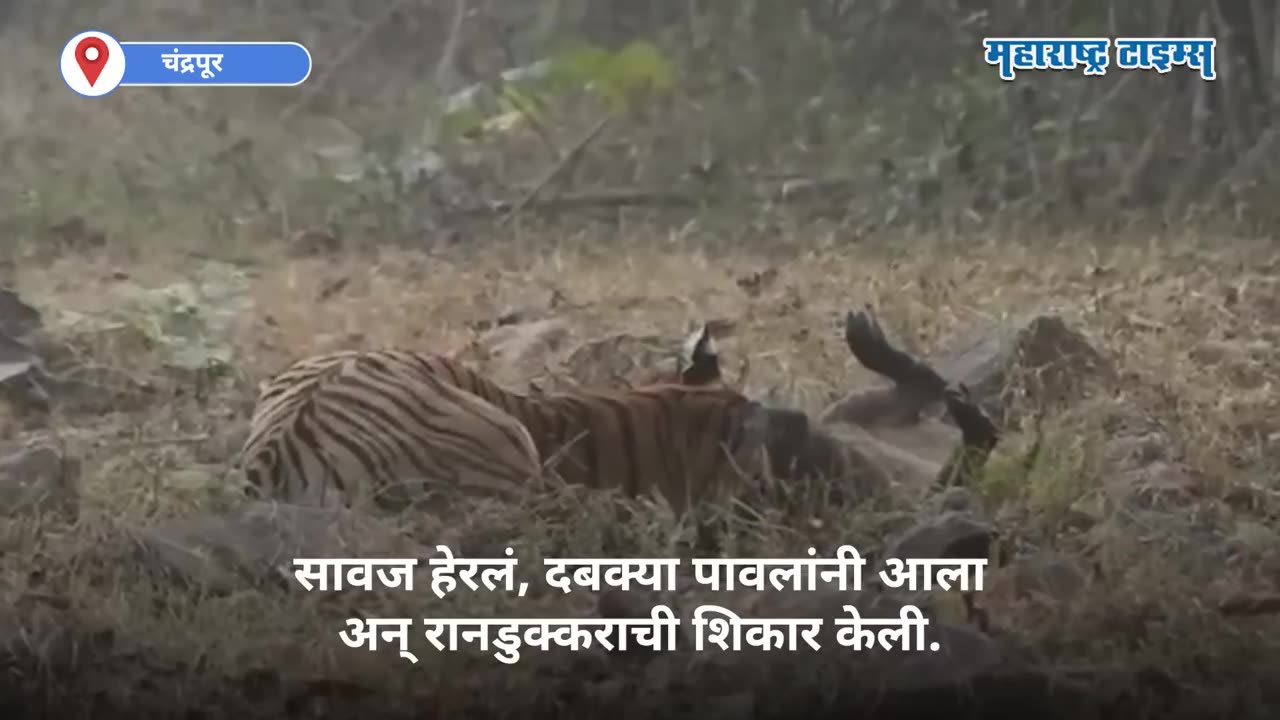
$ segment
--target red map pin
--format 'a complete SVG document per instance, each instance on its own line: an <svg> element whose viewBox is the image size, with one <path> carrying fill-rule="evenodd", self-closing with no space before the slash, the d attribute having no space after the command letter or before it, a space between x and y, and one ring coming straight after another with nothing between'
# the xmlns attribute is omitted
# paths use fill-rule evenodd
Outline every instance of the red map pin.
<svg viewBox="0 0 1280 720"><path fill-rule="evenodd" d="M108 45L100 38L92 36L82 39L77 45L75 51L75 59L89 84L92 87L105 67L109 54Z"/></svg>

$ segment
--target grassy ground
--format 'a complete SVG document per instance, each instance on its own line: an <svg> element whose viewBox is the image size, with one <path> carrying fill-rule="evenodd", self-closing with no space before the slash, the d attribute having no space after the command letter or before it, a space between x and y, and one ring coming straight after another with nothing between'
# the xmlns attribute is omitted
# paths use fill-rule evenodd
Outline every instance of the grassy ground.
<svg viewBox="0 0 1280 720"><path fill-rule="evenodd" d="M984 604L996 634L1050 667L1145 667L1193 718L1217 709L1226 718L1280 703L1272 686L1280 663L1280 628L1272 617L1225 601L1280 593L1275 519L1280 508L1280 265L1273 240L1170 230L1044 236L1035 227L996 235L864 234L800 214L762 221L760 207L688 214L665 224L619 212L625 222L602 224L569 213L553 225L477 223L441 253L421 250L440 238L400 232L411 197L376 198L386 187L338 183L317 150L395 131L408 144L424 134L420 76L397 77L398 60L347 63L348 87L377 86L379 99L342 104L338 79L314 109L273 91L120 91L93 104L72 96L49 71L52 50L79 27L42 46L8 30L7 73L1 77L0 278L43 312L58 364L112 366L153 387L143 399L108 401L106 414L63 408L41 422L0 407L0 439L7 451L52 436L81 463L78 515L0 517L0 707L24 712L32 702L96 717L211 706L244 716L333 717L378 707L407 717L477 715L524 704L632 717L675 702L737 716L751 703L761 717L839 695L849 673L813 669L798 656L733 663L675 653L648 659L530 653L513 669L486 655L435 655L417 643L421 663L346 648L337 636L349 616L576 617L597 612L594 597L532 589L524 599L492 594L304 595L291 581L204 592L156 575L134 550L133 529L233 508L240 500L217 441L248 414L255 381L302 354L338 348L391 345L433 351L457 351L508 312L561 317L573 328L565 347L615 332L680 336L693 321L730 320L735 332L720 345L731 379L746 362L745 392L816 413L838 396L872 380L845 349L840 330L845 312L871 303L894 338L916 353L944 349L975 325L1031 311L1059 313L1112 361L1117 373L1034 426L1034 412L1010 427L969 503L1002 531L1017 562L990 572ZM512 546L525 566L547 556L671 555L680 531L662 510L643 506L622 524L609 496L557 489L520 506L478 505L447 519L399 517L390 534L416 553L445 539L479 556ZM738 135L767 124L759 110L682 98L593 145L579 179L678 176L704 138ZM873 545L938 508L931 498L876 508L812 507L812 517L769 516L738 528L727 549L734 555L801 555L808 546ZM872 116L839 116L830 147L806 147L802 166L848 151L874 153L841 163L874 165L899 106L864 102ZM530 132L461 151L515 189L546 170L548 149ZM350 40L362 23L347 17L273 18L286 33L247 11L223 35L240 39ZM86 26L128 25L139 40L191 35L193 6L140 23L133 3L85 20ZM351 217L344 250L302 258L285 252L293 229ZM218 379L172 368L181 353L225 357L232 372ZM798 600L739 597L724 600L757 615L788 615ZM594 123L565 111L553 131L564 149ZM667 155L629 152L630 131ZM687 611L707 598L684 593L664 599ZM217 297L158 293L195 284ZM749 294L750 277L771 270L777 278ZM954 620L954 609L932 597L932 611ZM778 141L768 167L793 149ZM106 238L63 223L77 217ZM536 367L506 368L516 381Z"/></svg>
<svg viewBox="0 0 1280 720"><path fill-rule="evenodd" d="M695 318L724 318L737 324L721 350L730 369L749 357L748 392L816 410L869 378L844 350L838 330L844 311L871 302L897 337L918 352L940 348L972 324L1031 309L1059 312L1115 361L1121 373L1107 395L1079 402L1045 420L1042 451L1029 473L1016 472L1036 434L1028 427L1010 427L978 493L980 508L1020 541L1087 568L1089 577L1058 598L1017 592L1016 569L991 571L986 602L994 625L1054 663L1156 664L1208 691L1215 683L1249 684L1236 665L1249 659L1258 675L1274 667L1277 637L1272 620L1225 618L1216 609L1225 598L1275 591L1276 406L1276 369L1253 354L1278 342L1280 268L1266 243L1163 236L1035 241L974 237L941 242L916 237L848 245L814 227L769 246L711 256L693 238L673 243L658 233L594 234L589 241L496 236L453 259L402 250L293 259L262 253L253 260L249 298L229 334L238 372L258 378L299 354L341 347L391 345L431 350L459 349L475 335L469 328L516 308L544 308L557 290L580 338L627 330L677 335ZM441 712L507 703L519 692L546 703L634 704L684 676L675 656L643 665L606 661L597 655L526 657L516 671L486 656L425 655L416 667L388 654L347 650L336 637L348 615L581 616L595 612L591 596L533 591L525 599L481 594L307 597L292 586L203 595L138 572L120 528L230 506L235 490L214 464L197 464L195 438L232 422L251 398L248 382L222 382L209 397L192 396L189 383L162 373L155 349L79 339L80 352L156 382L166 395L141 410L88 417L63 414L50 423L83 464L81 511L76 521L22 518L4 521L3 596L21 623L18 658L41 658L46 671L143 707L152 702L244 695L263 709L322 696L330 703L414 698L417 706ZM671 521L654 508L620 527L606 497L561 491L523 507L479 506L445 524L418 517L403 521L414 540L429 547L439 538L465 538L471 547L515 546L520 557L611 554L663 555L675 552ZM1171 438L1168 450L1193 469L1182 501L1154 511L1117 498L1107 441L1117 414L1150 418ZM21 265L17 287L43 310L95 313L120 283L120 259L107 249ZM809 544L870 543L919 509L898 506L878 512L832 509L799 528L772 521L741 529L733 554L801 554ZM176 256L130 265L129 282L158 285L193 274L193 260ZM735 279L776 267L777 280L750 298ZM340 277L349 282L321 303L316 298ZM75 639L70 645L40 630L55 626ZM15 443L30 435L12 421L8 436Z"/></svg>

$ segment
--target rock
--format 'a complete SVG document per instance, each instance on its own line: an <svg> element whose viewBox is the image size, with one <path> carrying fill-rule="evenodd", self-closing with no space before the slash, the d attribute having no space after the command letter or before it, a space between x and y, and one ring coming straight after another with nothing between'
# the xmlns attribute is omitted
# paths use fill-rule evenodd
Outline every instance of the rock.
<svg viewBox="0 0 1280 720"><path fill-rule="evenodd" d="M73 613L46 603L33 602L21 596L12 607L6 607L0 613L0 661L12 667L28 658L38 659L41 666L47 669L63 668L76 659L78 639L90 635Z"/></svg>
<svg viewBox="0 0 1280 720"><path fill-rule="evenodd" d="M756 692L751 690L704 698L699 707L698 716L720 720L733 720L754 717L756 704Z"/></svg>
<svg viewBox="0 0 1280 720"><path fill-rule="evenodd" d="M1275 552L1280 546L1280 534L1265 524L1249 520L1242 519L1236 521L1235 531L1230 542L1241 550L1255 557Z"/></svg>
<svg viewBox="0 0 1280 720"><path fill-rule="evenodd" d="M1202 365L1215 365L1232 355L1235 349L1231 344L1218 341L1205 341L1190 350L1189 357L1194 361Z"/></svg>
<svg viewBox="0 0 1280 720"><path fill-rule="evenodd" d="M341 252L343 245L341 238L336 234L325 228L304 228L293 233L288 239L285 250L287 256L293 258L304 258L331 255Z"/></svg>
<svg viewBox="0 0 1280 720"><path fill-rule="evenodd" d="M1041 550L1030 555L1019 558L1011 564L1014 595L1020 598L1037 595L1050 597L1057 601L1069 601L1087 586L1088 578L1075 562L1053 551Z"/></svg>
<svg viewBox="0 0 1280 720"><path fill-rule="evenodd" d="M67 252L78 253L99 249L105 246L107 240L105 232L91 225L82 216L73 216L62 222L48 227L46 231L48 243L44 250L49 254L60 255Z"/></svg>
<svg viewBox="0 0 1280 720"><path fill-rule="evenodd" d="M23 301L16 291L6 288L0 288L0 334L17 339L25 338L41 327L43 323L41 314L37 309Z"/></svg>
<svg viewBox="0 0 1280 720"><path fill-rule="evenodd" d="M248 436L250 429L249 419L242 419L225 427L221 427L211 433L209 437L195 446L193 451L196 462L213 464L229 462L239 454Z"/></svg>
<svg viewBox="0 0 1280 720"><path fill-rule="evenodd" d="M599 617L609 619L633 619L650 617L651 611L654 606L661 603L656 595L638 588L625 591L621 589L610 587L602 590L597 596L597 607L596 611Z"/></svg>
<svg viewBox="0 0 1280 720"><path fill-rule="evenodd" d="M426 558L427 550L404 536L401 532L374 519L344 510L308 507L266 502L251 502L226 515L206 515L177 519L151 527L126 529L137 544L145 568L159 575L176 578L194 586L223 590L270 582L283 582L301 591L293 574L292 558L361 557ZM429 578L429 571L417 581Z"/></svg>
<svg viewBox="0 0 1280 720"><path fill-rule="evenodd" d="M711 600L746 618L821 618L827 621L820 636L822 651L774 652L706 650L686 665L670 653L655 659L654 666L668 659L685 671L676 678L701 697L726 698L751 686L770 688L770 692L754 694L755 717L781 717L796 710L801 699L787 688L812 688L813 677L823 678L830 693L823 698L824 711L846 707L851 717L874 703L877 716L895 717L976 716L998 705L1012 716L1093 717L1092 712L1115 701L1114 692L1132 686L1132 677L1120 676L1104 689L1099 681L1115 673L1108 670L1078 669L1058 678L1056 671L1029 666L1018 649L973 627L932 620L925 632L926 642L937 642L937 649L920 652L889 652L878 649L857 652L836 644L830 618L849 618L842 605L855 605L863 618L896 617L904 599L885 593L841 593L832 589L797 593L756 592L715 594Z"/></svg>
<svg viewBox="0 0 1280 720"><path fill-rule="evenodd" d="M974 511L979 507L978 499L972 491L966 488L958 487L953 487L948 489L939 496L938 501L941 510L945 512L958 512L962 513Z"/></svg>
<svg viewBox="0 0 1280 720"><path fill-rule="evenodd" d="M40 444L18 451L0 459L0 515L13 516L49 512L58 513L70 519L77 517L79 510L79 481L81 469L79 459L65 457L61 451L52 445Z"/></svg>
<svg viewBox="0 0 1280 720"><path fill-rule="evenodd" d="M133 358L146 356L156 351L157 343L150 335L136 324L103 317L99 317L63 312L58 325L46 332L38 333L33 340L33 345L39 350L41 357L51 369L62 369L78 365L84 357L105 358Z"/></svg>
<svg viewBox="0 0 1280 720"><path fill-rule="evenodd" d="M934 355L931 362L941 376L953 383L965 385L983 408L1007 426L1014 423L1007 392L1009 381L1016 376L1024 383L1026 395L1040 404L1059 405L1081 397L1084 381L1099 375L1107 376L1112 373L1111 364L1083 335L1069 328L1061 317L1054 315L1037 315L972 331L948 351Z"/></svg>
<svg viewBox="0 0 1280 720"><path fill-rule="evenodd" d="M29 365L40 365L40 357L34 348L24 341L5 333L0 333L0 368L4 368L0 373L0 381L16 373L26 372Z"/></svg>
<svg viewBox="0 0 1280 720"><path fill-rule="evenodd" d="M703 652L689 651L696 659L687 665L696 675L683 675L686 682L711 697L742 691L743 687L763 683L781 688L805 683L805 678L827 677L849 693L910 692L963 685L974 678L1002 667L1016 666L1017 658L1003 642L971 627L941 621L908 597L867 588L864 592L841 592L834 588L821 588L813 592L738 591L716 593L705 599L746 619L783 618L824 620L816 639L822 648L816 652L801 640L796 652L764 652L744 646L739 652L725 652L711 644ZM862 618L898 618L903 605L915 604L930 621L924 632L925 648L914 652L886 651L878 646L857 651L839 644L837 627L832 620L852 617L843 606L854 606ZM757 703L774 704L776 693L756 697ZM690 627L695 608L685 614L684 625ZM765 709L764 717L777 716ZM687 634L694 636L698 631L690 629ZM693 648L692 641L681 646Z"/></svg>
<svg viewBox="0 0 1280 720"><path fill-rule="evenodd" d="M159 393L153 384L139 380L120 370L102 366L80 366L60 373L49 380L50 390L55 406L64 412L72 414L104 414L112 412L130 412L144 408L154 403Z"/></svg>
<svg viewBox="0 0 1280 720"><path fill-rule="evenodd" d="M930 641L938 643L938 650L912 653L885 653L883 657L896 659L891 677L892 687L899 690L963 683L974 676L995 668L1009 658L1008 652L995 640L973 627L946 623L934 623L928 636Z"/></svg>
<svg viewBox="0 0 1280 720"><path fill-rule="evenodd" d="M1205 340L1189 351L1189 358L1202 365L1217 365L1226 363L1237 364L1246 364L1252 362L1264 362L1275 355L1275 345L1265 339L1249 340Z"/></svg>
<svg viewBox="0 0 1280 720"><path fill-rule="evenodd" d="M921 522L905 531L887 545L886 558L989 558L992 544L998 536L996 529L990 524L977 519L966 513L950 511Z"/></svg>
<svg viewBox="0 0 1280 720"><path fill-rule="evenodd" d="M25 343L7 334L0 333L0 397L4 398L19 414L35 413L44 414L50 410L50 397L46 386L49 379L37 354Z"/></svg>

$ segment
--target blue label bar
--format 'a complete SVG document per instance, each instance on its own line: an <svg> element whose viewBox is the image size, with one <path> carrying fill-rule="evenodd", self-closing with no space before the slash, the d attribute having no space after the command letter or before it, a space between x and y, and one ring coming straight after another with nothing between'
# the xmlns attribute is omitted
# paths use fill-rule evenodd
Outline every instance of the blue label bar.
<svg viewBox="0 0 1280 720"><path fill-rule="evenodd" d="M299 43L243 42L200 43L196 42L121 42L127 63L121 86L211 86L234 87L259 86L296 86L304 82L312 71L312 61L309 51Z"/></svg>

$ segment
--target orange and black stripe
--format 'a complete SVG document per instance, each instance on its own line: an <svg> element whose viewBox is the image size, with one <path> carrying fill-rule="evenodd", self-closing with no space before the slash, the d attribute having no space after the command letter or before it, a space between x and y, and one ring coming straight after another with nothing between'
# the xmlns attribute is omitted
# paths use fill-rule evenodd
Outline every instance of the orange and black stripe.
<svg viewBox="0 0 1280 720"><path fill-rule="evenodd" d="M508 414L442 378L429 356L397 351L333 353L304 359L262 384L240 460L250 494L309 504L353 504L367 497L384 506L399 506L424 491L450 489L502 492L528 481L540 471L538 454L525 427Z"/></svg>
<svg viewBox="0 0 1280 720"><path fill-rule="evenodd" d="M720 387L664 384L630 390L530 396L512 392L458 362L440 355L383 350L334 353L301 360L262 385L241 462L251 489L284 499L314 503L350 502L370 491L378 498L389 493L430 489L430 483L490 491L519 487L534 473L539 461L554 460L554 469L566 482L620 490L630 495L662 495L679 513L713 495L731 491L741 476L760 472L770 412L736 392Z"/></svg>

